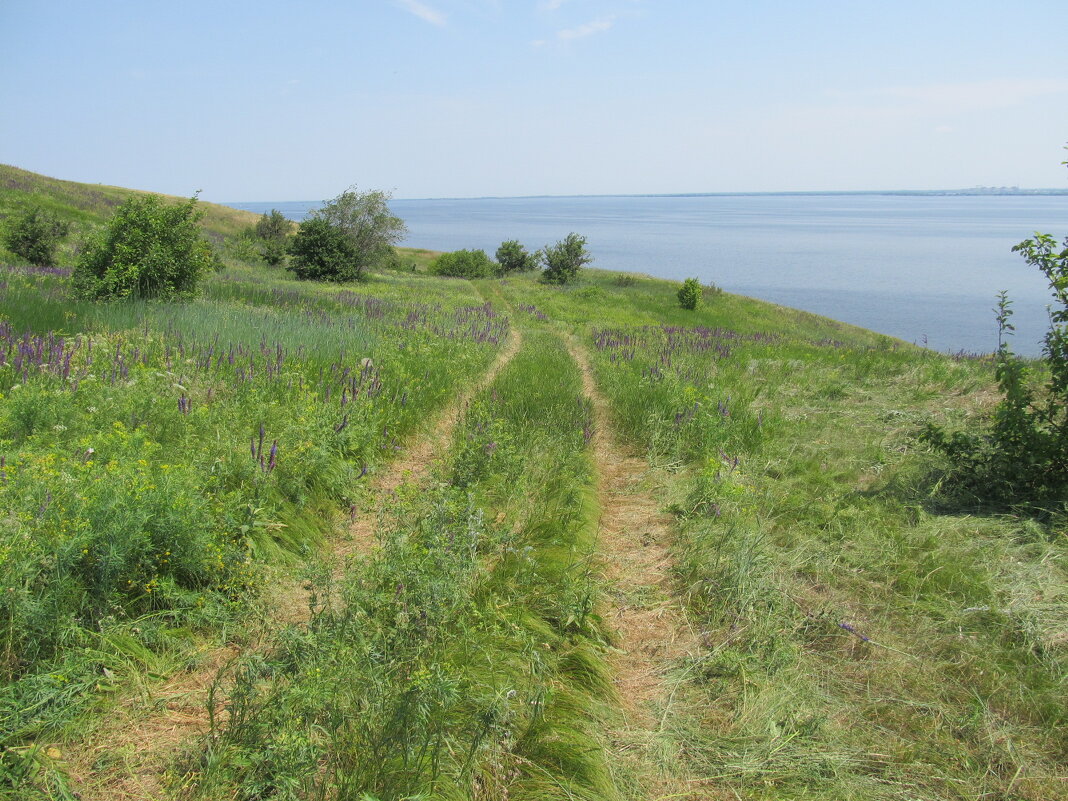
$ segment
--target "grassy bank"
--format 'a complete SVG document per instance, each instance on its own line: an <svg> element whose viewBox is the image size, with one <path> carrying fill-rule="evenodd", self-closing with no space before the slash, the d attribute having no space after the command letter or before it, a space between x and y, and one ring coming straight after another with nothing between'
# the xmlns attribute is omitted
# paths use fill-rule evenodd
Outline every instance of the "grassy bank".
<svg viewBox="0 0 1068 801"><path fill-rule="evenodd" d="M973 427L994 403L992 362L944 356L852 326L747 298L709 291L698 311L679 309L674 282L588 269L574 285L548 286L528 276L474 282L429 277L419 269L433 255L424 251L361 284L321 286L233 257L190 304L89 303L72 299L65 270L10 266L0 269L0 773L0 797L27 799L620 799L670 798L1065 799L1068 584L1064 514L1037 519L954 507L939 487L944 465L917 437L926 422ZM20 203L37 194L91 226L116 195L4 172ZM432 429L446 411L450 424L437 443ZM644 548L655 568L638 574ZM398 467L420 452L426 464Z"/></svg>
<svg viewBox="0 0 1068 801"><path fill-rule="evenodd" d="M741 298L718 297L693 314L672 307L671 286L650 279L625 287L605 276L586 287L560 292L513 282L507 290L514 300L577 329L594 355L598 382L610 400L616 424L634 449L661 467L660 480L678 521L677 580L705 646L675 666L682 689L671 719L673 735L697 775L714 778L743 798L1063 798L1066 652L1064 634L1068 605L1063 518L1048 525L1009 516L976 516L946 508L937 495L938 463L914 438L925 419L966 422L989 403L990 363L949 358L772 306L747 315Z"/></svg>

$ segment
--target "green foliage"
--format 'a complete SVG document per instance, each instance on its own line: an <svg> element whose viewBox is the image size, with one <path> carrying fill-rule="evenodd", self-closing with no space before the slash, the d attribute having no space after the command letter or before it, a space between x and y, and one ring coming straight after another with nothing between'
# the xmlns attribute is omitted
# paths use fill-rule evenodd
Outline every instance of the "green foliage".
<svg viewBox="0 0 1068 801"><path fill-rule="evenodd" d="M293 223L276 209L272 209L270 213L264 213L253 229L255 237L260 240L260 254L263 260L270 266L278 266L284 262L287 250L286 242L292 231Z"/></svg>
<svg viewBox="0 0 1068 801"><path fill-rule="evenodd" d="M148 195L130 198L120 206L101 232L90 239L73 272L72 281L77 295L89 299L117 299L126 298L172 300L185 300L195 296L201 279L220 264L210 245L204 240L198 222L201 216L195 196L179 204L167 204L158 196Z"/></svg>
<svg viewBox="0 0 1068 801"><path fill-rule="evenodd" d="M296 237L302 241L291 244L290 252L294 258L294 265L290 267L300 278L339 281L361 280L368 268L383 262L393 253L393 246L405 236L406 226L388 207L389 194L381 191L358 192L352 187L313 212L310 218L302 223Z"/></svg>
<svg viewBox="0 0 1068 801"><path fill-rule="evenodd" d="M1063 509L1068 500L1068 239L1061 246L1049 235L1037 234L1012 248L1045 275L1056 302L1049 310L1050 328L1044 338L1041 373L1013 354L1005 337L1013 331L1011 303L1002 291L995 309L999 330L999 346L995 359L995 376L1002 396L989 426L983 430L948 432L941 426L928 424L921 437L950 459L949 487L964 493L975 503L1000 507L1027 507L1048 512ZM1040 374L1046 384L1040 389L1035 383Z"/></svg>
<svg viewBox="0 0 1068 801"><path fill-rule="evenodd" d="M70 224L61 220L53 214L38 207L31 207L7 220L2 242L11 253L35 266L55 266L55 252L60 242L69 232Z"/></svg>
<svg viewBox="0 0 1068 801"><path fill-rule="evenodd" d="M532 253L527 252L524 246L516 240L502 242L497 250L495 256L502 274L507 274L515 272L526 272L536 270L540 265L541 255L540 251Z"/></svg>
<svg viewBox="0 0 1068 801"><path fill-rule="evenodd" d="M583 266L591 262L592 258L586 249L586 238L571 232L565 239L543 249L543 258L545 265L542 278L549 284L565 284L574 280Z"/></svg>
<svg viewBox="0 0 1068 801"><path fill-rule="evenodd" d="M677 295L679 304L683 309L694 310L699 306L702 298L702 288L699 282L696 278L687 278L679 290Z"/></svg>
<svg viewBox="0 0 1068 801"><path fill-rule="evenodd" d="M292 258L288 267L299 279L343 282L362 279L363 271L359 257L351 241L339 227L322 218L310 218L301 223L296 234L289 244L289 252Z"/></svg>
<svg viewBox="0 0 1068 801"><path fill-rule="evenodd" d="M441 254L431 265L430 272L437 275L466 278L470 279L490 277L496 274L498 265L491 261L483 250L459 250L454 252Z"/></svg>

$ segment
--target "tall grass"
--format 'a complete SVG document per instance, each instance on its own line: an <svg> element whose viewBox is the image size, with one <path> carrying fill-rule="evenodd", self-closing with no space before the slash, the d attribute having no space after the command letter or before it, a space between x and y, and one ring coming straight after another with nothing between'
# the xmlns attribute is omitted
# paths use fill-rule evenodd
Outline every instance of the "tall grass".
<svg viewBox="0 0 1068 801"><path fill-rule="evenodd" d="M190 638L181 632L212 631L242 616L263 585L266 565L309 555L356 498L361 482L430 414L485 368L508 327L492 310L455 292L448 305L405 302L367 288L360 297L338 294L321 303L255 305L202 301L186 305L142 304L67 307L62 328L40 333L52 321L48 297L60 304L65 288L57 277L20 273L0 296L0 506L6 522L0 545L0 738L7 749L0 758L0 779L18 786L24 745L55 734L90 703L101 700ZM35 286L43 303L26 303Z"/></svg>
<svg viewBox="0 0 1068 801"><path fill-rule="evenodd" d="M593 611L597 593L588 565L591 547L591 478L586 446L591 418L576 369L561 344L549 335L530 333L523 351L469 407L433 491L410 487L400 492L378 552L354 567L332 599L307 628L283 631L273 651L236 664L223 682L232 682L228 715L219 720L194 772L195 798L372 798L391 801L407 798L611 799L616 795L596 733L599 709L612 694L600 655L602 632Z"/></svg>

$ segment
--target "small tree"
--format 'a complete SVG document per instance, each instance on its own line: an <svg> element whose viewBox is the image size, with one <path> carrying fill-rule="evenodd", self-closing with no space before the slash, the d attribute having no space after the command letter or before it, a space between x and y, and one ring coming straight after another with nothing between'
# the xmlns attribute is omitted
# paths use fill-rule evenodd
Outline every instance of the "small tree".
<svg viewBox="0 0 1068 801"><path fill-rule="evenodd" d="M302 244L289 251L302 262L293 270L301 277L310 277L313 272L319 280L360 280L367 268L384 260L393 253L393 245L400 241L407 232L403 221L392 213L388 206L389 194L381 191L358 192L353 186L312 213L310 219L301 225L302 230L312 219L322 221L338 231L349 242L346 249L348 263L343 266L340 261L342 251L332 237L320 226L309 229ZM318 255L308 250L317 243L328 246L328 252ZM339 271L332 274L322 273L322 269L335 269Z"/></svg>
<svg viewBox="0 0 1068 801"><path fill-rule="evenodd" d="M545 264L545 269L543 275L544 280L549 283L564 284L574 280L582 266L591 262L592 258L585 247L586 238L571 232L565 239L543 249L543 257Z"/></svg>
<svg viewBox="0 0 1068 801"><path fill-rule="evenodd" d="M196 195L183 203L168 205L157 195L134 196L122 204L100 232L89 240L73 272L72 279L76 294L93 299L137 298L148 299L187 299L195 296L199 281L206 273L220 264L209 243L204 240L198 222L202 214L196 208Z"/></svg>
<svg viewBox="0 0 1068 801"><path fill-rule="evenodd" d="M286 242L292 231L293 223L276 209L272 209L269 215L265 212L253 228L255 237L261 241L259 251L261 256L269 266L278 266L284 261L286 253Z"/></svg>
<svg viewBox="0 0 1068 801"><path fill-rule="evenodd" d="M504 241L497 250L495 256L502 274L531 271L539 267L541 256L540 252L531 253L527 252L524 246L517 240Z"/></svg>
<svg viewBox="0 0 1068 801"><path fill-rule="evenodd" d="M678 300L681 307L688 310L695 310L700 304L702 297L702 286L696 278L687 278L677 293Z"/></svg>
<svg viewBox="0 0 1068 801"><path fill-rule="evenodd" d="M301 223L289 246L289 252L292 258L288 267L299 279L312 280L347 281L358 280L362 275L362 267L352 242L339 227L322 218L311 218Z"/></svg>
<svg viewBox="0 0 1068 801"><path fill-rule="evenodd" d="M493 276L497 273L498 265L491 261L483 250L461 250L442 254L431 265L430 272L437 275L470 278L481 278Z"/></svg>
<svg viewBox="0 0 1068 801"><path fill-rule="evenodd" d="M1006 338L1012 331L1010 303L1005 292L1000 293L995 311L999 332L995 374L1002 396L986 429L948 433L939 426L929 425L921 436L950 459L949 482L984 504L1031 507L1040 510L1063 509L1068 497L1068 237L1061 245L1050 235L1038 233L1012 248L1045 275L1056 302L1049 309L1050 327L1044 338L1045 387L1037 387L1033 378L1035 371L1012 352Z"/></svg>
<svg viewBox="0 0 1068 801"><path fill-rule="evenodd" d="M55 266L55 253L61 240L69 233L70 225L47 211L34 207L25 210L10 219L3 236L4 246L16 256L36 266Z"/></svg>

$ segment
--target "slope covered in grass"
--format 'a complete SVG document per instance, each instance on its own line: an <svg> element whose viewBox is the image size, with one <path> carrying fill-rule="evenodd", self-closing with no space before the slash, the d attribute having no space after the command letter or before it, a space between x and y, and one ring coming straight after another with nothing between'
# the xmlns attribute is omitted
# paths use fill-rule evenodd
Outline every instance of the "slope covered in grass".
<svg viewBox="0 0 1068 801"><path fill-rule="evenodd" d="M86 231L103 223L121 203L133 196L147 194L143 191L118 187L59 180L8 165L0 164L0 220L27 206L38 206L75 225L77 231ZM217 241L236 235L257 221L258 215L224 206L203 202L197 206L204 214L202 225L211 237ZM191 187L190 195L197 191L197 187ZM175 201L184 199L162 196Z"/></svg>
<svg viewBox="0 0 1068 801"><path fill-rule="evenodd" d="M471 282L389 270L356 285L313 285L235 259L189 304L92 303L73 299L64 271L5 266L0 284L0 798L113 799L641 799L645 798L1052 799L1067 797L1068 567L1063 509L1040 520L953 507L938 488L943 465L916 437L926 421L970 427L992 406L992 363L939 355L859 328L740 296L710 292L697 311L679 309L675 282L589 270L574 285L548 286L529 276ZM113 191L12 176L23 199L34 189L89 222ZM387 485L375 480L399 454L426 453L432 463ZM446 409L456 416L438 441L432 427ZM277 607L282 599L306 599L304 611Z"/></svg>
<svg viewBox="0 0 1068 801"><path fill-rule="evenodd" d="M678 685L663 719L670 752L686 755L692 771L745 798L1064 798L1068 583L1063 510L1048 523L1005 515L981 515L947 506L938 491L939 462L915 438L926 419L966 426L990 403L991 363L946 357L817 318L728 296L716 297L695 313L673 308L670 285L655 280L624 281L591 275L587 286L561 291L513 280L503 289L514 303L578 332L592 354L597 380L611 404L615 424L635 451L657 465L665 504L677 516L677 592L685 599L703 645L673 666Z"/></svg>

